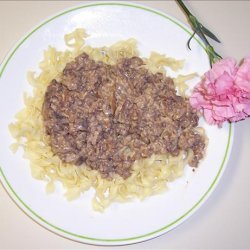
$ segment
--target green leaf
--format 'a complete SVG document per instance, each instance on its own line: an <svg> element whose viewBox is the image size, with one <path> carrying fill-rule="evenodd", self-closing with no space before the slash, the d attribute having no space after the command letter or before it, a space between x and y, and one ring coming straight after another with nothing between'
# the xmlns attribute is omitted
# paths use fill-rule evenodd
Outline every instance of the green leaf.
<svg viewBox="0 0 250 250"><path fill-rule="evenodd" d="M191 37L188 39L187 46L189 49L190 50L191 50L190 45L190 43L192 39L196 33L195 31L194 31Z"/></svg>
<svg viewBox="0 0 250 250"><path fill-rule="evenodd" d="M215 41L219 43L222 43L220 41L214 34L201 24L200 25L201 29L205 35L206 35Z"/></svg>

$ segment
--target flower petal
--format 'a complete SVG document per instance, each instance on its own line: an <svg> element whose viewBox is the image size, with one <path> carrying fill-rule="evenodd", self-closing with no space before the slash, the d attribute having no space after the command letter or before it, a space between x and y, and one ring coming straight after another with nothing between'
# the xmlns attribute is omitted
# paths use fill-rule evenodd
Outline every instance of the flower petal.
<svg viewBox="0 0 250 250"><path fill-rule="evenodd" d="M214 124L221 126L226 121L237 121L243 119L250 114L250 85L247 81L250 81L250 57L245 59L243 64L238 68L234 59L230 58L223 59L213 65L211 70L207 72L201 82L198 84L190 98L190 104L195 108L203 112L205 120L210 124ZM239 81L238 86L236 83L236 74ZM249 88L249 92L248 89L245 85Z"/></svg>
<svg viewBox="0 0 250 250"><path fill-rule="evenodd" d="M220 107L222 106L218 107L220 106L214 106L213 110L215 114L217 117L221 117L225 119L228 119L233 117L234 115L235 117L235 112L232 106ZM218 118L216 119L220 119L220 120L222 119Z"/></svg>
<svg viewBox="0 0 250 250"><path fill-rule="evenodd" d="M225 71L222 75L218 76L218 77L215 82L215 90L217 95L219 95L232 92L233 90L234 81L234 77L230 75L226 72Z"/></svg>
<svg viewBox="0 0 250 250"><path fill-rule="evenodd" d="M236 75L235 84L245 91L250 92L250 56L249 56L245 58L243 62L240 66L238 70Z"/></svg>
<svg viewBox="0 0 250 250"><path fill-rule="evenodd" d="M236 73L238 68L237 69L236 60L232 58L226 58L220 60L214 64L212 65L212 69L205 74L206 78L207 78L212 82L214 82L219 76L224 75L222 74L226 72L231 76L235 76Z"/></svg>

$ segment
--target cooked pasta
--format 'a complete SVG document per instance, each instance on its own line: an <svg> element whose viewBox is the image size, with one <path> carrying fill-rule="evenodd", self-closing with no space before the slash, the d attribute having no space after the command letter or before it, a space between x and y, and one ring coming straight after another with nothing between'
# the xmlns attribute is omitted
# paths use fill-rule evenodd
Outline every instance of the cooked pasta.
<svg viewBox="0 0 250 250"><path fill-rule="evenodd" d="M88 190L92 187L96 190L92 205L95 210L102 211L114 201L123 202L136 198L143 199L148 196L162 192L167 189L167 183L174 180L182 175L184 168L192 154L191 149L188 153L182 152L176 157L169 155L153 155L149 158L136 161L133 166L133 170L131 176L125 179L118 175L114 175L113 180L103 179L98 171L90 169L87 165L76 166L64 163L53 153L49 144L49 140L48 135L46 135L41 112L45 93L48 85L52 79L60 79L61 74L66 64L74 59L80 53L85 52L92 58L110 64L115 64L120 58L136 56L139 54L137 48L135 39L129 39L125 41L121 41L109 47L93 48L89 46L85 45L86 32L82 29L77 29L69 34L65 35L65 42L68 48L65 52L59 51L50 46L44 53L43 59L39 65L41 72L38 76L33 72L28 72L28 79L33 88L32 96L24 95L24 101L25 107L15 115L16 121L8 126L12 135L16 141L11 146L13 153L21 146L24 151L24 157L30 160L31 173L33 177L40 180L46 180L48 184L45 192L50 193L55 190L55 181L60 181L63 185L66 191L64 195L69 200L76 199L84 192ZM173 71L182 68L184 62L152 52L149 58L145 60L146 67L153 72L164 72L164 67L170 67ZM192 74L187 76L180 76L175 79L176 86L178 87L181 95L185 95L186 86L185 82L196 75Z"/></svg>

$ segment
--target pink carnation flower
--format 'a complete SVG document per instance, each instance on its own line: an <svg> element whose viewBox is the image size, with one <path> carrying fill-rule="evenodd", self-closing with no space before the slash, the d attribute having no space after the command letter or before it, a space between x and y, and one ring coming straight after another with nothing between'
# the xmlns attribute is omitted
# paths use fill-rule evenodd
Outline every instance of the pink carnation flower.
<svg viewBox="0 0 250 250"><path fill-rule="evenodd" d="M237 66L236 61L231 58L222 59L214 64L213 63L212 69L205 73L203 80L198 84L190 98L190 102L193 107L198 110L201 111L206 121L210 124L216 124L220 127L225 121L234 122L244 119L250 115L250 56L244 59L243 63L239 66Z"/></svg>

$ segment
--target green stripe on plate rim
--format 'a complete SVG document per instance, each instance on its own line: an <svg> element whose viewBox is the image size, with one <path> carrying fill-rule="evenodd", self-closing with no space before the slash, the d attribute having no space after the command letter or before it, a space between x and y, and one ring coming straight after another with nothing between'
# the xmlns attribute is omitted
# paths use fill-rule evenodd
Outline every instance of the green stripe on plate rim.
<svg viewBox="0 0 250 250"><path fill-rule="evenodd" d="M82 239L99 242L119 242L132 241L155 235L161 232L163 232L167 229L181 222L186 216L191 214L194 210L194 209L198 207L215 185L221 174L227 158L230 146L232 130L232 126L230 123L229 128L228 140L225 153L217 175L208 189L196 204L191 208L184 214L177 219L165 226L159 229L149 233L133 237L126 238L110 239L102 239L85 236L69 232L50 223L40 216L29 207L18 195L12 187L5 176L1 166L0 167L0 172L8 188L12 193L20 205L23 206L30 216L29 213L51 228L57 230L58 233L61 232L67 235ZM61 16L71 12L77 10L84 8L107 5L105 6L122 6L135 8L147 11L158 15L170 21L178 26L182 29L187 33L191 35L191 32L177 21L166 15L158 11L143 6L130 4L120 3L94 3L73 8L63 12L47 20L38 26L22 39L13 50L9 55L2 67L0 74L0 79L9 62L14 55L17 50L29 37L39 29L51 21ZM194 38L205 51L205 48L201 41L195 37Z"/></svg>
<svg viewBox="0 0 250 250"><path fill-rule="evenodd" d="M187 33L191 35L192 34L186 27L182 26L179 22L164 14L160 12L153 9L150 9L146 7L142 6L129 4L121 3L93 3L95 4L91 4L77 7L63 12L55 16L50 18L38 26L23 38L21 41L15 48L11 53L4 64L0 72L0 79L7 65L19 47L35 32L46 24L55 19L61 16L71 12L77 10L89 7L101 6L105 5L110 6L120 6L131 7L141 9L158 15L163 17L164 18L169 20L181 28ZM205 50L205 46L204 45L200 40L195 37L194 38L203 49Z"/></svg>

